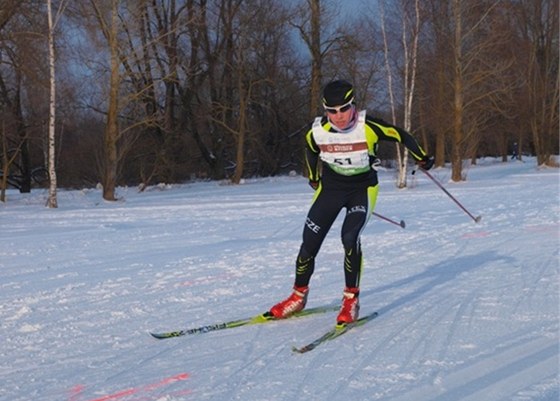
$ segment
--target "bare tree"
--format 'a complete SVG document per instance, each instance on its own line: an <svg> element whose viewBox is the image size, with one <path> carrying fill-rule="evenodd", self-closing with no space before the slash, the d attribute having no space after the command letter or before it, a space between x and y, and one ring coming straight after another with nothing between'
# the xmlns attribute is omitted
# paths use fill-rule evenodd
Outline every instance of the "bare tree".
<svg viewBox="0 0 560 401"><path fill-rule="evenodd" d="M503 13L499 8L500 1L489 1L463 2L454 0L448 4L436 1L423 3L430 11L424 14L431 17L426 34L431 41L423 51L426 62L432 64L435 68L422 67L423 79L422 100L426 103L420 109L425 124L431 124L436 134L436 164L441 166L445 159L442 156L444 148L452 167L452 180L459 181L467 178L463 173L463 160L468 159L475 160L482 140L487 141L484 136L499 118L505 118L503 101L512 90L512 81L507 73L513 62L511 54L505 51L508 32L499 28Z"/></svg>
<svg viewBox="0 0 560 401"><path fill-rule="evenodd" d="M3 172L2 177L0 184L0 202L6 202L6 190L8 186L8 179L9 175L10 167L18 155L18 151L9 153L7 135L5 127L5 123L2 123L1 133L2 157L2 165L0 166Z"/></svg>
<svg viewBox="0 0 560 401"><path fill-rule="evenodd" d="M448 21L448 3L437 0L427 0L422 3L422 13L424 17L422 45L419 49L421 60L418 70L419 77L418 82L417 98L419 102L417 109L417 126L422 133L424 146L432 145L432 151L435 157L435 166L443 166L448 158L448 144L450 135L451 117L451 100L450 79L452 66L450 54L451 50L450 39L452 26Z"/></svg>
<svg viewBox="0 0 560 401"><path fill-rule="evenodd" d="M412 127L412 110L416 79L418 56L418 43L420 32L420 10L418 0L415 0L413 4L412 21L409 20L409 7L406 1L401 2L401 40L403 65L402 70L404 116L403 127L406 131L410 132ZM390 52L387 37L385 13L385 7L383 2L379 2L381 23L383 38L385 59L385 63L390 101L392 120L393 124L397 124L394 96L393 79L393 73L389 57ZM398 188L403 188L407 186L406 178L407 174L408 152L405 148L401 152L401 147L398 143L395 145L396 150L398 170L397 185Z"/></svg>
<svg viewBox="0 0 560 401"><path fill-rule="evenodd" d="M0 8L0 112L3 122L2 134L7 152L1 157L6 169L22 168L21 191L30 191L33 167L55 160L51 151L56 147L56 176L51 176L51 185L93 185L101 178L107 199L115 199L115 185L181 181L192 176L230 179L237 183L243 176L273 174L287 168L297 168L302 158L301 133L320 110L320 91L325 79L344 78L356 83L356 102L420 136L424 148L435 154L438 167L451 160L454 180L466 179L465 165L483 155L501 155L505 161L512 142L517 139L520 150L537 152L539 164L548 163L558 146L558 14L553 1L481 0L468 1L404 0L397 2L363 3L360 15L344 13L345 4L329 0L303 0L294 3L259 0L92 0L85 2L52 1L51 13L63 3L69 4L60 23L47 28L46 0L5 0ZM406 185L406 156L401 147L397 157L401 177L397 185ZM56 34L49 75L48 52L53 46L45 46L47 29ZM394 159L394 147L380 146L379 156ZM45 132L47 114L50 145L46 147ZM58 75L56 88L52 87L54 66ZM86 33L65 37L71 29ZM372 19L380 14L384 22L378 24ZM79 102L68 101L74 93Z"/></svg>
<svg viewBox="0 0 560 401"><path fill-rule="evenodd" d="M394 125L397 123L396 118L396 107L394 90L393 83L393 69L390 62L390 54L387 33L386 25L385 6L383 1L378 2L380 23L383 41L383 45L384 63L386 75L388 93L389 97L389 104L391 115L391 121ZM399 152L399 148L397 146L397 152Z"/></svg>
<svg viewBox="0 0 560 401"><path fill-rule="evenodd" d="M115 192L117 182L118 154L117 145L119 133L118 119L119 103L119 94L120 76L119 69L120 61L119 57L118 32L118 7L121 0L110 0L109 5L109 20L106 19L106 12L96 0L90 0L90 3L94 10L95 14L108 45L110 56L110 70L109 91L107 104L107 116L104 137L104 154L102 183L103 187L103 199L111 201L116 200Z"/></svg>
<svg viewBox="0 0 560 401"><path fill-rule="evenodd" d="M190 51L183 67L185 78L184 84L178 87L182 101L181 106L185 116L184 124L192 136L201 158L210 171L210 177L219 177L219 172L221 168L220 162L216 154L216 148L215 144L221 142L213 139L215 135L210 127L212 123L206 116L210 101L204 96L202 88L206 79L210 98L215 95L214 72L216 65L215 61L219 49L212 49L210 37L207 7L207 2L202 2L197 5L194 0L187 0L186 5L189 18L186 24L188 35L188 43ZM203 131L210 131L211 141L204 140ZM207 68L202 67L206 64Z"/></svg>
<svg viewBox="0 0 560 401"><path fill-rule="evenodd" d="M308 36L302 32L302 36L306 39L311 56L311 75L309 117L313 118L316 114L319 103L322 77L322 62L323 56L321 46L321 0L307 0L310 10L311 17L310 20L310 31Z"/></svg>
<svg viewBox="0 0 560 401"><path fill-rule="evenodd" d="M453 20L455 30L453 40L453 53L452 60L454 61L453 80L453 108L452 112L453 116L453 132L451 162L452 160L452 179L459 182L462 178L462 161L463 155L462 146L464 145L463 132L464 95L463 90L463 79L464 73L463 69L465 62L463 58L463 14L460 0L452 0Z"/></svg>
<svg viewBox="0 0 560 401"><path fill-rule="evenodd" d="M402 25L402 39L404 58L404 129L410 133L412 129L412 113L413 101L415 94L415 90L418 59L418 44L420 33L420 13L419 0L414 0L414 4L413 21L408 22L408 13L404 14ZM408 160L408 152L405 148L403 152L397 187L401 188L406 187L407 168ZM411 37L409 43L408 35L409 31Z"/></svg>
<svg viewBox="0 0 560 401"><path fill-rule="evenodd" d="M49 194L47 202L47 206L51 208L58 208L56 192L57 185L55 163L55 126L56 102L55 62L54 39L54 25L52 11L52 4L51 0L47 0L48 35L49 53L50 89L49 112L48 148L49 155L48 164L48 169L50 181L49 190Z"/></svg>
<svg viewBox="0 0 560 401"><path fill-rule="evenodd" d="M558 40L559 42L559 26L558 5L556 1L550 0L536 0L529 2L520 2L515 9L516 23L521 28L522 49L526 50L524 59L518 59L519 64L525 67L525 78L523 86L524 99L527 111L521 113L526 116L538 164L554 164L550 157L558 151L559 109L559 91L560 81Z"/></svg>
<svg viewBox="0 0 560 401"><path fill-rule="evenodd" d="M119 17L123 40L119 40L120 50L120 61L123 71L123 89L125 93L120 98L127 115L129 126L121 129L120 144L122 158L141 167L142 189L154 179L167 182L176 180L184 143L177 111L180 106L179 96L182 78L179 74L180 56L180 40L182 23L190 24L189 17L184 17L185 13L190 10L188 6L174 0L166 2L155 2L144 0L126 2Z"/></svg>
<svg viewBox="0 0 560 401"><path fill-rule="evenodd" d="M48 151L48 164L49 186L49 193L46 205L50 208L58 208L57 197L57 181L55 157L56 151L55 130L56 126L55 122L56 114L56 92L55 55L55 48L54 31L59 17L64 7L65 2L63 1L60 3L58 11L53 20L52 5L52 0L47 0L48 36L49 60L48 64L49 68L50 95L49 106Z"/></svg>
<svg viewBox="0 0 560 401"><path fill-rule="evenodd" d="M2 175L11 175L14 166L18 169L12 173L17 174L17 186L22 193L31 192L33 164L37 162L38 157L33 157L32 147L39 137L39 127L44 119L42 112L45 81L44 76L44 29L43 0L27 0L23 1L3 3L0 13L0 111L4 115L6 123L3 128L3 133L8 149L10 162ZM34 101L38 101L35 108L29 107Z"/></svg>
<svg viewBox="0 0 560 401"><path fill-rule="evenodd" d="M312 119L321 111L320 106L321 87L324 75L325 60L330 57L332 58L338 47L344 43L345 36L339 29L338 25L334 20L333 15L334 11L330 8L324 7L324 0L306 0L297 11L297 17L292 20L292 24L298 31L310 55L311 67L309 73L310 78L309 89L309 113L308 118ZM329 26L329 30L324 29Z"/></svg>
<svg viewBox="0 0 560 401"><path fill-rule="evenodd" d="M117 37L118 33L118 4L119 0L111 0L111 21L106 33L109 44L110 56L110 77L107 122L105 130L105 167L103 179L103 198L106 200L116 200L115 193L117 178L117 163L118 159L117 152L117 143L119 132L118 120L119 100L119 85L120 81L119 66L119 49Z"/></svg>
<svg viewBox="0 0 560 401"><path fill-rule="evenodd" d="M307 49L309 51L311 67L309 73L310 78L309 83L309 95L308 118L312 119L317 115L319 103L323 72L322 73L324 54L324 48L321 37L322 30L321 29L322 15L323 13L321 0L305 0L305 2L296 7L294 15L291 19L291 25L297 30Z"/></svg>

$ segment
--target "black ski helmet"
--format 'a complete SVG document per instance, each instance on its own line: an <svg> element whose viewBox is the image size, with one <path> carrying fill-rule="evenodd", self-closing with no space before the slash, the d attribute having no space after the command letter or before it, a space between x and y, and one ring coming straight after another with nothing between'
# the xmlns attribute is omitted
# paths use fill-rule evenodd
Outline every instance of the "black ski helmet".
<svg viewBox="0 0 560 401"><path fill-rule="evenodd" d="M322 101L324 106L329 107L333 107L343 105L350 102L354 100L354 93L352 84L347 81L343 80L335 80L327 84L324 88Z"/></svg>

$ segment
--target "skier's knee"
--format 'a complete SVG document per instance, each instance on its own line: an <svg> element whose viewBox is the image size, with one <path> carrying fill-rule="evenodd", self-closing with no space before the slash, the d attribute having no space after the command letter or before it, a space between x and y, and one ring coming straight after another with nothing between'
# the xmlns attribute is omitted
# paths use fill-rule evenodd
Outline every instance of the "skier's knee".
<svg viewBox="0 0 560 401"><path fill-rule="evenodd" d="M316 255L316 253L311 252L307 250L307 249L303 244L300 248L299 254L298 255L298 259L304 260L308 260L314 258Z"/></svg>
<svg viewBox="0 0 560 401"><path fill-rule="evenodd" d="M344 249L348 251L349 250L356 248L359 242L359 240L358 236L354 233L347 233L341 236L341 238Z"/></svg>

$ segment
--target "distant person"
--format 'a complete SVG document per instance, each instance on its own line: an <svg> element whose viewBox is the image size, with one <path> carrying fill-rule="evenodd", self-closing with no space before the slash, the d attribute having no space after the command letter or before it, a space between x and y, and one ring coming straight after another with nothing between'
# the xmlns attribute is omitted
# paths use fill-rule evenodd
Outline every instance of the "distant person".
<svg viewBox="0 0 560 401"><path fill-rule="evenodd" d="M435 160L428 156L411 135L402 129L367 115L365 110L356 109L353 85L345 80L335 80L324 87L322 101L326 115L317 117L306 134L306 151L305 168L310 186L316 191L303 230L303 241L296 259L295 280L292 295L273 306L269 313L276 318L285 318L304 309L309 292L309 283L315 267L315 259L327 234L340 211L345 207L346 213L341 232L344 253L343 268L345 280L341 309L337 317L337 324L348 324L358 319L360 278L362 271L362 253L360 243L360 236L374 209L378 192L378 179L376 170L372 166L376 158L378 141L400 142L406 146L420 167L429 171Z"/></svg>
<svg viewBox="0 0 560 401"><path fill-rule="evenodd" d="M520 160L518 147L518 143L514 141L512 153L511 160L517 159Z"/></svg>

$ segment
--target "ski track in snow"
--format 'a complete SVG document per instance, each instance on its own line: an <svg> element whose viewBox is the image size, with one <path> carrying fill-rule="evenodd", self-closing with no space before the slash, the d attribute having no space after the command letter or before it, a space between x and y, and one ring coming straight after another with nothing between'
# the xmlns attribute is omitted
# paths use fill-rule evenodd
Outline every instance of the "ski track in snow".
<svg viewBox="0 0 560 401"><path fill-rule="evenodd" d="M377 309L380 317L304 355L292 354L291 345L304 345L333 326L336 312L161 341L152 339L147 332L190 328L259 314L289 293L304 220L312 194L301 176L249 180L237 187L211 182L151 187L141 194L133 188L118 188L119 202L103 202L99 190L59 191L59 209L44 208L46 193L39 190L27 195L8 190L8 202L0 207L0 311L2 343L0 350L0 401L175 401L179 400L308 401L368 400L401 401L557 401L559 397L559 183L559 170L535 167L534 161L499 163L491 158L467 169L468 181L451 184L449 168L432 172L473 215L482 215L482 221L476 224L424 175L410 176L407 190L394 189L394 171L380 171L381 188L375 212L406 223L405 230L373 217L363 234L364 266L361 288L362 315ZM308 306L338 305L343 285L340 215L319 253Z"/></svg>

